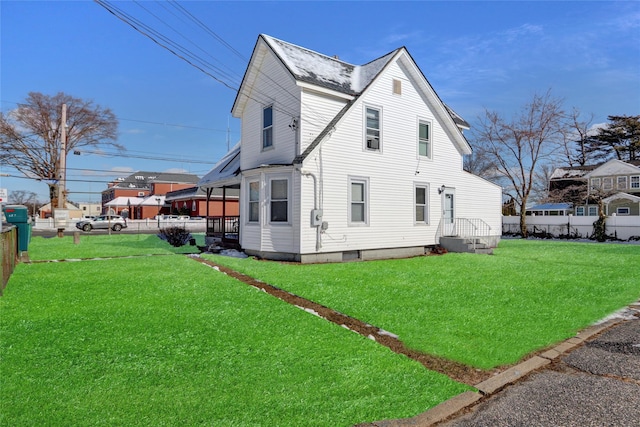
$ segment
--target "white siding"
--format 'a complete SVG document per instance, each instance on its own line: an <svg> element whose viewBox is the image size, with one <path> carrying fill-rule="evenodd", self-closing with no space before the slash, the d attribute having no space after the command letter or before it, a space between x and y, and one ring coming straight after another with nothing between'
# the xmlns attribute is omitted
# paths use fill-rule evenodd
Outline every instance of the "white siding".
<svg viewBox="0 0 640 427"><path fill-rule="evenodd" d="M250 98L242 113L241 138L242 142L241 161L241 169L246 170L255 168L262 164L274 164L291 163L296 154L295 140L296 136L289 126L294 118L299 116L300 91L292 77L279 61L269 52L260 63L255 64L259 71L252 88L247 88L250 92ZM262 150L262 119L263 109L273 104L273 148Z"/></svg>
<svg viewBox="0 0 640 427"><path fill-rule="evenodd" d="M298 180L292 172L292 167L283 167L279 168L268 168L252 171L243 175L241 209L245 209L243 217L241 245L244 249L259 251L290 253L298 253L299 245L299 218L298 197L295 192L298 186ZM287 223L274 223L270 221L270 183L272 179L287 179L289 192L288 204L289 212ZM247 190L251 181L260 181L260 195L259 224L247 222L248 197Z"/></svg>
<svg viewBox="0 0 640 427"><path fill-rule="evenodd" d="M375 81L371 88L356 104L328 140L305 163L304 169L314 172L319 178L324 219L330 227L322 237L322 252L417 246L437 244L436 236L442 212L442 198L437 189L443 185L455 189L457 216L488 219L499 235L501 199L499 188L462 170L462 155L448 137L441 124L427 106L408 76L395 64ZM348 225L348 176L366 177L369 181L369 220L367 226ZM364 149L364 109L367 104L381 109L381 152L372 152ZM419 159L417 153L418 118L429 120L432 126L432 159ZM415 224L414 185L429 185L429 224ZM315 252L315 229L305 225L303 218L302 230L302 254ZM302 207L302 218L312 207L311 190L306 195ZM402 80L402 95L392 95L393 78ZM308 179L302 183L308 188L314 184Z"/></svg>

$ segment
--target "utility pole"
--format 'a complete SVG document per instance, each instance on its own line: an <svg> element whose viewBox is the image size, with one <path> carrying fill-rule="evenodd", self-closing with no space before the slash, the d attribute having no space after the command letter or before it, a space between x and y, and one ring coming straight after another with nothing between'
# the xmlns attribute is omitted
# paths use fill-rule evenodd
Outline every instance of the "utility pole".
<svg viewBox="0 0 640 427"><path fill-rule="evenodd" d="M66 130L67 122L66 118L67 112L67 105L62 103L61 124L61 149L59 163L59 170L58 193L58 208L64 209L66 205L65 200L66 196L65 192L66 182Z"/></svg>

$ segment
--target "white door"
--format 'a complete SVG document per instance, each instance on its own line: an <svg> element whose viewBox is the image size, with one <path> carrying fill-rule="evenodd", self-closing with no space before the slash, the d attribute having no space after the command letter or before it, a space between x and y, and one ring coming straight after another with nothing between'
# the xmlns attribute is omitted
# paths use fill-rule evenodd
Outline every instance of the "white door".
<svg viewBox="0 0 640 427"><path fill-rule="evenodd" d="M443 208L442 217L442 222L443 226L442 233L443 236L450 236L454 235L455 215L455 204L454 193L453 189L445 189L442 196L442 204Z"/></svg>

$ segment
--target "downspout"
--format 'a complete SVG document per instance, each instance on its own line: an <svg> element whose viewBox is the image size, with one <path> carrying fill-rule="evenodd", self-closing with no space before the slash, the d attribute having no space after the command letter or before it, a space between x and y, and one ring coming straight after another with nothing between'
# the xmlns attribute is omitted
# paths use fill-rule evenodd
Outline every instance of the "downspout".
<svg viewBox="0 0 640 427"><path fill-rule="evenodd" d="M314 189L314 210L319 209L318 202L318 194L317 177L313 173L306 171L300 170L300 175L310 177L313 179ZM322 248L321 237L321 224L316 226L316 251L318 252Z"/></svg>

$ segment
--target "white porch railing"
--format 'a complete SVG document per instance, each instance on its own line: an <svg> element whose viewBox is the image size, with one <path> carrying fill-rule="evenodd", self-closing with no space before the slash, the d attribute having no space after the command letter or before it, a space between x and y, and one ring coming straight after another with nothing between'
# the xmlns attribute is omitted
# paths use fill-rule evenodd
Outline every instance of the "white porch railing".
<svg viewBox="0 0 640 427"><path fill-rule="evenodd" d="M458 237L471 240L474 250L475 250L477 243L483 243L489 247L495 246L495 242L493 242L496 236L492 234L492 227L480 218L455 218L452 224L447 224L447 229L446 236ZM444 229L445 226L444 219L441 218L436 235L436 239L445 236Z"/></svg>

